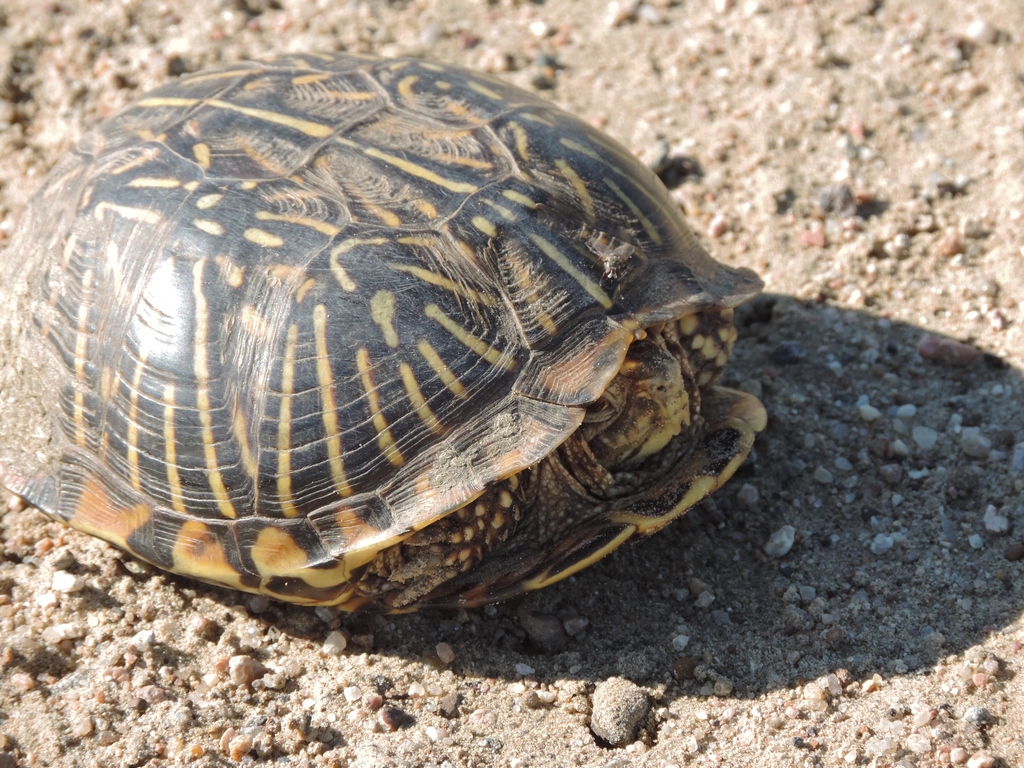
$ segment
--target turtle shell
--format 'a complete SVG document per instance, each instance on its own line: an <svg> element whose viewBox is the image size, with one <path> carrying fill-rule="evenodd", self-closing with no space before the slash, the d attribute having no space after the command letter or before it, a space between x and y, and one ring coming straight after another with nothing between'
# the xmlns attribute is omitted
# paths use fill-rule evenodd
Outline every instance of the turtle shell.
<svg viewBox="0 0 1024 768"><path fill-rule="evenodd" d="M418 60L306 55L271 58L188 75L148 94L94 130L55 168L24 214L17 240L4 256L0 335L13 360L0 374L2 482L44 512L168 570L294 602L344 604L347 586L377 553L472 501L495 483L538 463L575 431L645 327L704 310L733 307L762 287L755 275L718 264L698 244L660 181L623 147L584 122L529 93L479 73Z"/></svg>

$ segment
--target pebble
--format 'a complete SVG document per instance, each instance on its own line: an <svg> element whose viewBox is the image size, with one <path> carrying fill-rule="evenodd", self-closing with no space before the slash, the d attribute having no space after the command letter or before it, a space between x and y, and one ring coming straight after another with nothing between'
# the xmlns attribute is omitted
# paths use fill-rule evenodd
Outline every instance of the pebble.
<svg viewBox="0 0 1024 768"><path fill-rule="evenodd" d="M523 663L517 663L515 666L515 671L518 675L526 677L535 673L535 669L531 666L527 664Z"/></svg>
<svg viewBox="0 0 1024 768"><path fill-rule="evenodd" d="M728 229L728 222L724 215L718 214L713 217L709 223L708 228L708 236L714 239L718 239L724 235Z"/></svg>
<svg viewBox="0 0 1024 768"><path fill-rule="evenodd" d="M974 549L982 549L984 546L984 541L980 535L976 534L971 534L968 538L968 542L970 546Z"/></svg>
<svg viewBox="0 0 1024 768"><path fill-rule="evenodd" d="M228 661L228 672L229 678L234 685L249 685L256 680L264 676L268 670L264 665L257 660L247 655L237 655L231 657Z"/></svg>
<svg viewBox="0 0 1024 768"><path fill-rule="evenodd" d="M919 733L912 733L906 738L905 743L908 749L917 754L925 754L930 752L932 747L931 740Z"/></svg>
<svg viewBox="0 0 1024 768"><path fill-rule="evenodd" d="M983 19L977 19L968 26L965 35L970 40L980 45L985 45L994 43L998 37L998 31L992 24Z"/></svg>
<svg viewBox="0 0 1024 768"><path fill-rule="evenodd" d="M833 482L833 474L828 470L823 467L818 466L813 473L813 477L816 481L827 484Z"/></svg>
<svg viewBox="0 0 1024 768"><path fill-rule="evenodd" d="M983 517L983 524L988 532L996 534L1005 534L1009 529L1009 519L1004 515L1000 514L994 505L988 505Z"/></svg>
<svg viewBox="0 0 1024 768"><path fill-rule="evenodd" d="M388 730L393 732L397 730L407 721L408 717L404 711L396 707L388 706L380 709L380 721Z"/></svg>
<svg viewBox="0 0 1024 768"><path fill-rule="evenodd" d="M880 418L882 414L877 408L869 404L863 404L858 407L859 414L862 420L871 423Z"/></svg>
<svg viewBox="0 0 1024 768"><path fill-rule="evenodd" d="M898 418L905 419L910 419L916 416L917 412L917 409L915 405L911 403L906 403L896 408L895 414Z"/></svg>
<svg viewBox="0 0 1024 768"><path fill-rule="evenodd" d="M521 626L528 636L532 645L538 650L544 653L557 654L567 649L570 639L560 618L552 614L535 611L523 611L519 617Z"/></svg>
<svg viewBox="0 0 1024 768"><path fill-rule="evenodd" d="M834 464L836 468L842 471L849 471L853 469L853 465L849 460L844 457L840 457L835 458Z"/></svg>
<svg viewBox="0 0 1024 768"><path fill-rule="evenodd" d="M57 592L68 593L79 592L85 587L85 578L79 575L75 575L63 570L58 570L53 574L52 585L52 589Z"/></svg>
<svg viewBox="0 0 1024 768"><path fill-rule="evenodd" d="M740 489L737 494L737 499L746 506L751 509L756 509L759 501L759 493L756 487L746 482Z"/></svg>
<svg viewBox="0 0 1024 768"><path fill-rule="evenodd" d="M774 362L781 365L788 365L798 363L806 357L806 352L802 345L796 341L782 341L771 351L771 357Z"/></svg>
<svg viewBox="0 0 1024 768"><path fill-rule="evenodd" d="M146 629L148 630L141 630L132 637L131 644L136 650L141 651L149 650L156 640L155 631Z"/></svg>
<svg viewBox="0 0 1024 768"><path fill-rule="evenodd" d="M962 429L961 438L961 450L968 456L975 458L983 459L988 457L991 451L992 443L991 439L981 434L979 427L966 427Z"/></svg>
<svg viewBox="0 0 1024 768"><path fill-rule="evenodd" d="M879 532L872 541L870 548L871 552L876 555L881 555L886 553L892 548L894 543L892 538Z"/></svg>
<svg viewBox="0 0 1024 768"><path fill-rule="evenodd" d="M649 711L650 702L645 692L634 683L623 678L613 677L598 684L592 698L591 729L596 736L613 746L623 746L635 740L638 727Z"/></svg>
<svg viewBox="0 0 1024 768"><path fill-rule="evenodd" d="M796 531L794 527L789 525L784 525L773 533L765 545L764 550L770 557L776 558L780 558L788 554L792 548L795 541L795 535Z"/></svg>
<svg viewBox="0 0 1024 768"><path fill-rule="evenodd" d="M456 655L451 645L446 642L441 642L436 645L435 650L436 653L441 662L446 665L450 664L455 659Z"/></svg>
<svg viewBox="0 0 1024 768"><path fill-rule="evenodd" d="M1006 547L1004 551L1004 557L1011 562L1015 562L1024 559L1024 542L1017 542Z"/></svg>
<svg viewBox="0 0 1024 768"><path fill-rule="evenodd" d="M985 750L979 750L967 760L967 768L994 768L996 765L996 759Z"/></svg>
<svg viewBox="0 0 1024 768"><path fill-rule="evenodd" d="M322 647L323 652L336 656L340 656L346 649L348 642L345 636L340 631L333 631L328 634Z"/></svg>
<svg viewBox="0 0 1024 768"><path fill-rule="evenodd" d="M362 696L362 690L357 686L348 686L343 689L344 698L350 703L358 701Z"/></svg>
<svg viewBox="0 0 1024 768"><path fill-rule="evenodd" d="M910 454L910 449L903 440L897 438L890 443L889 448L893 454L905 457Z"/></svg>
<svg viewBox="0 0 1024 768"><path fill-rule="evenodd" d="M979 350L973 346L948 338L925 333L919 341L917 351L922 358L956 367L966 367L975 361L981 354Z"/></svg>
<svg viewBox="0 0 1024 768"><path fill-rule="evenodd" d="M960 765L967 762L970 756L968 752L963 747L954 747L950 752L950 762L955 765Z"/></svg>
<svg viewBox="0 0 1024 768"><path fill-rule="evenodd" d="M921 426L915 426L912 431L912 437L914 441L921 450L928 451L935 447L938 437L938 432L932 428Z"/></svg>
<svg viewBox="0 0 1024 768"><path fill-rule="evenodd" d="M963 716L963 720L979 728L989 724L994 720L989 710L981 706L971 706L966 709Z"/></svg>

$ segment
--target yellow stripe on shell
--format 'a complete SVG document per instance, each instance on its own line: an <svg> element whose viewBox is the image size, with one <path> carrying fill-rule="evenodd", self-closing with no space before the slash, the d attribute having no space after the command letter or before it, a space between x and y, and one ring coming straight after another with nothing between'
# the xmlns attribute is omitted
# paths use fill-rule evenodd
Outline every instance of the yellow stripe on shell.
<svg viewBox="0 0 1024 768"><path fill-rule="evenodd" d="M193 369L196 380L196 407L198 411L208 480L219 510L222 516L233 519L237 517L237 513L230 499L222 477L216 452L209 388L208 342L208 307L204 290L204 274L206 259L200 259L193 265L194 323L194 352Z"/></svg>
<svg viewBox="0 0 1024 768"><path fill-rule="evenodd" d="M430 303L424 309L426 315L437 322L459 341L486 361L505 370L513 370L516 366L516 361L512 358L507 356L484 340L473 334L447 315L436 304Z"/></svg>
<svg viewBox="0 0 1024 768"><path fill-rule="evenodd" d="M300 513L293 503L290 453L291 447L291 400L293 395L295 355L298 333L298 325L292 324L288 330L282 367L282 382L276 446L278 458L277 491L283 514L287 517L295 517Z"/></svg>
<svg viewBox="0 0 1024 768"><path fill-rule="evenodd" d="M261 229L255 228L247 228L243 234L244 238L253 243L264 247L275 248L281 247L284 243L284 239L279 236Z"/></svg>
<svg viewBox="0 0 1024 768"><path fill-rule="evenodd" d="M420 267L391 262L386 265L392 269L412 275L425 282L442 288L472 301L488 306L492 306L497 302L494 298L468 287L459 284L435 272ZM428 247L435 245L433 241L417 237L399 238L399 243L421 245Z"/></svg>
<svg viewBox="0 0 1024 768"><path fill-rule="evenodd" d="M299 216L288 214L279 214L268 211L259 211L255 214L255 218L260 221L272 221L293 224L313 229L329 237L333 237L341 231L340 227L325 221L311 217Z"/></svg>
<svg viewBox="0 0 1024 768"><path fill-rule="evenodd" d="M378 290L370 300L370 314L373 321L380 329L386 344L390 347L395 348L399 347L399 338L394 326L395 310L395 295L390 291Z"/></svg>
<svg viewBox="0 0 1024 768"><path fill-rule="evenodd" d="M212 193L201 196L197 199L195 204L198 209L205 210L215 206L225 196L221 193Z"/></svg>
<svg viewBox="0 0 1024 768"><path fill-rule="evenodd" d="M172 506L176 511L182 514L186 513L179 470L177 465L175 423L175 388L173 384L167 384L164 389L163 396L163 419L164 457Z"/></svg>
<svg viewBox="0 0 1024 768"><path fill-rule="evenodd" d="M551 259L565 272L571 276L582 288L605 308L611 308L613 304L612 300L599 284L575 265L566 254L562 253L557 247L538 234L531 232L530 237L541 249Z"/></svg>
<svg viewBox="0 0 1024 768"><path fill-rule="evenodd" d="M432 345L428 341L422 340L417 345L418 350L427 363L435 372L449 391L456 396L464 400L468 395L464 386L458 378L444 362Z"/></svg>
<svg viewBox="0 0 1024 768"><path fill-rule="evenodd" d="M194 157L199 166L204 169L209 169L211 162L211 153L208 145L204 143L196 143L192 148Z"/></svg>
<svg viewBox="0 0 1024 768"><path fill-rule="evenodd" d="M182 183L180 179L172 178L136 177L129 182L128 186L134 188L163 188L168 189L180 187Z"/></svg>
<svg viewBox="0 0 1024 768"><path fill-rule="evenodd" d="M100 202L94 209L94 217L97 219L102 219L104 214L109 211L123 218L130 220L153 224L160 222L162 217L159 212L154 210L122 206L104 202Z"/></svg>
<svg viewBox="0 0 1024 768"><path fill-rule="evenodd" d="M366 155L379 159L405 172L453 192L469 194L478 191L478 186L469 183L448 179L422 166L418 165L399 156L384 152L374 147L367 147L362 149Z"/></svg>
<svg viewBox="0 0 1024 768"><path fill-rule="evenodd" d="M588 220L594 221L595 216L595 209L592 197L585 183L567 161L559 158L555 163L574 191L579 199Z"/></svg>
<svg viewBox="0 0 1024 768"><path fill-rule="evenodd" d="M403 361L399 366L399 371L409 399L416 413L428 430L435 434L441 431L442 425L424 397L411 367L408 363Z"/></svg>
<svg viewBox="0 0 1024 768"><path fill-rule="evenodd" d="M365 348L358 348L356 356L357 368L359 372L362 384L367 396L367 401L373 424L377 434L378 447L382 455L394 466L402 466L405 462L404 456L398 448L380 406L380 397L373 378L373 365L368 352Z"/></svg>
<svg viewBox="0 0 1024 768"><path fill-rule="evenodd" d="M194 219L192 223L199 230L213 236L222 236L225 232L223 225L216 221L205 219Z"/></svg>
<svg viewBox="0 0 1024 768"><path fill-rule="evenodd" d="M330 255L330 266L335 277L343 289L347 292L354 292L357 288L356 283L352 280L347 271L340 263L338 257L349 252L354 248L361 245L382 245L392 241L386 238L351 238L344 241L333 248Z"/></svg>
<svg viewBox="0 0 1024 768"><path fill-rule="evenodd" d="M109 496L101 481L90 475L85 480L80 494L75 504L73 514L68 522L72 528L107 541L122 549L131 551L128 541L131 536L150 521L153 509L141 503L128 508L119 508Z"/></svg>
<svg viewBox="0 0 1024 768"><path fill-rule="evenodd" d="M134 490L141 491L141 481L138 457L138 404L139 390L146 367L146 355L145 350L140 350L139 358L136 362L129 393L129 409L127 429L127 459L129 466L129 479Z"/></svg>
<svg viewBox="0 0 1024 768"><path fill-rule="evenodd" d="M327 317L326 305L318 304L313 310L314 331L317 359L317 372L320 389L322 418L327 438L328 460L334 484L339 494L344 498L353 494L344 467L340 428L337 413L333 373L326 339Z"/></svg>
<svg viewBox="0 0 1024 768"><path fill-rule="evenodd" d="M616 184L610 179L606 177L603 181L622 202L626 204L634 215L639 220L653 242L659 244L663 241L660 232L629 196Z"/></svg>
<svg viewBox="0 0 1024 768"><path fill-rule="evenodd" d="M204 103L213 107L236 112L243 115L267 122L291 128L312 137L323 138L330 136L334 130L331 126L264 109L246 107L218 99L208 99Z"/></svg>

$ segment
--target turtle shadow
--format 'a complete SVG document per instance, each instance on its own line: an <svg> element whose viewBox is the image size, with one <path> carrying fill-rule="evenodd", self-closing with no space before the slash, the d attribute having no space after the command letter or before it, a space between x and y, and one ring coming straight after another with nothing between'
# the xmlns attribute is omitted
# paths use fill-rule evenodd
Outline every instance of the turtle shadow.
<svg viewBox="0 0 1024 768"><path fill-rule="evenodd" d="M741 334L725 383L761 395L771 419L751 458L723 489L660 533L621 549L573 578L505 604L466 611L433 611L397 616L351 615L274 605L270 619L283 630L322 640L326 624L379 653L417 659L440 668L435 643L446 642L454 651L453 671L482 677L599 680L618 674L642 684L666 686L666 696L754 695L835 673L848 680L926 671L946 657L982 643L1024 610L1024 565L1013 549L1024 537L1024 477L1011 471L1015 446L1024 441L1024 385L1020 370L980 351L965 365L967 348L949 344L954 360L923 360L917 352L923 329L858 310L843 310L768 294L737 313ZM793 527L793 545L782 557L766 554L766 544L784 525Z"/></svg>

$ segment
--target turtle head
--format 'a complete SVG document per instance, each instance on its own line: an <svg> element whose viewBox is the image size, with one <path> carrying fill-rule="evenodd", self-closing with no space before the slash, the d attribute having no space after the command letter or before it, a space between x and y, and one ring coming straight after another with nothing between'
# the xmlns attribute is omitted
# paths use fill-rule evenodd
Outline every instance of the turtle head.
<svg viewBox="0 0 1024 768"><path fill-rule="evenodd" d="M660 336L649 335L631 345L623 365L602 396L588 411L584 431L589 446L598 462L607 468L625 468L636 464L661 450L685 427L691 425L693 405L691 401L680 359L666 349Z"/></svg>

